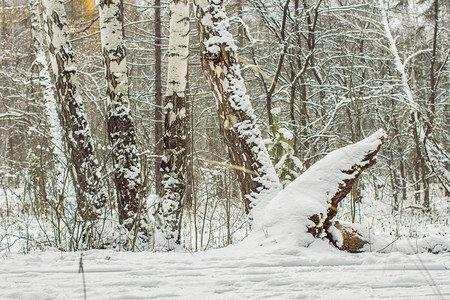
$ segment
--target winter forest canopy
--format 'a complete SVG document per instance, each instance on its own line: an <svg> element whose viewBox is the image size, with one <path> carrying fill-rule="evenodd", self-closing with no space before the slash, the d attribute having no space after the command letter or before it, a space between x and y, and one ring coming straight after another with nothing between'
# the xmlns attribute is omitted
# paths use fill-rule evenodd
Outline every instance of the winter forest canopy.
<svg viewBox="0 0 450 300"><path fill-rule="evenodd" d="M340 249L358 253L368 242L366 232L393 240L433 238L448 240L450 181L449 131L450 121L449 24L450 2L434 0L413 1L207 0L66 0L2 0L0 27L0 251L26 252L52 247L65 251L105 248L135 251L185 249L197 251L226 246L244 239L251 231L269 231L281 239L300 241L297 246L309 245L311 238L325 238ZM450 251L428 243L421 251Z"/></svg>

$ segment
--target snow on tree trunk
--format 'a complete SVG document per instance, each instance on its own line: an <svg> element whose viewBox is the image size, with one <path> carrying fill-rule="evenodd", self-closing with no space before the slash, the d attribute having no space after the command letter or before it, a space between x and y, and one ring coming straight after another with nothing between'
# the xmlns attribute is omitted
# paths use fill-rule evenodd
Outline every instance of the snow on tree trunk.
<svg viewBox="0 0 450 300"><path fill-rule="evenodd" d="M326 237L338 247L342 247L342 237L333 225L338 205L351 190L352 186L363 171L375 163L375 157L381 146L386 136L383 130L379 130L372 135L359 142L334 151L330 153L312 166L284 189L266 206L262 220L256 220L255 237L259 233L259 244L262 235L263 242L289 243L293 246L305 246L311 243L315 237Z"/></svg>
<svg viewBox="0 0 450 300"><path fill-rule="evenodd" d="M352 148L358 149L358 151L354 157L353 161L349 161L346 165L341 167L341 172L347 175L338 182L338 188L331 198L329 208L328 206L326 217L323 222L323 228L330 241L337 244L337 241L331 233L330 229L333 225L334 219L338 212L337 208L339 203L343 200L352 189L353 185L356 183L358 178L362 173L365 170L376 163L376 155L380 149L386 138L384 131L380 130L368 138L358 143L346 147L341 150L346 155L351 155ZM317 228L311 227L309 232L315 232ZM310 220L317 219L313 215Z"/></svg>
<svg viewBox="0 0 450 300"><path fill-rule="evenodd" d="M169 250L173 250L176 244L180 244L180 236L182 213L182 202L185 197L186 185L186 100L185 94L187 78L189 47L189 0L173 0L170 4L170 32L169 39L167 85L165 99L164 116L163 155L161 163L162 180L161 201L158 213L161 228L165 239L164 246Z"/></svg>
<svg viewBox="0 0 450 300"><path fill-rule="evenodd" d="M388 16L387 5L383 1L385 0L380 0L380 5L382 8L382 22L384 29L384 33L387 39L391 53L394 57L394 64L401 77L401 85L405 95L406 101L410 109L411 117L411 122L416 153L422 174L421 181L423 186L424 196L424 200L423 205L426 209L430 209L429 183L428 168L425 160L427 147L427 135L422 125L421 118L422 117L427 115L415 101L412 90L409 85L408 78L405 68L406 64L416 53L409 57L403 62L401 61L394 37L392 35L389 23Z"/></svg>
<svg viewBox="0 0 450 300"><path fill-rule="evenodd" d="M268 201L281 190L281 186L261 136L249 97L246 92L244 81L242 77L236 55L237 46L230 32L228 32L229 23L222 0L196 0L197 13L203 70L208 81L217 105L221 134L223 135L231 163L242 169L236 171L241 190L245 203L245 208L247 215L255 207L259 206L258 210L263 208Z"/></svg>
<svg viewBox="0 0 450 300"><path fill-rule="evenodd" d="M98 7L99 9L102 49L105 65L107 88L106 92L107 96L108 119L107 121L109 138L112 146L113 171L116 190L119 214L119 222L125 226L128 230L132 230L138 217L139 209L140 173L140 163L137 156L136 137L134 125L130 110L130 105L128 97L128 74L126 60L126 49L123 41L122 14L120 7L120 0L100 0Z"/></svg>
<svg viewBox="0 0 450 300"><path fill-rule="evenodd" d="M102 185L99 165L95 153L95 149L85 111L82 99L77 88L77 72L74 62L74 57L68 35L67 17L65 12L63 0L43 0L44 18L48 35L51 64L55 78L56 93L60 120L65 133L65 137L72 169L72 176L74 181L77 200L77 205L81 219L85 222L84 226L85 234L84 239L88 246L93 246L95 241L90 240L94 235L95 223L101 214L106 202L106 197Z"/></svg>
<svg viewBox="0 0 450 300"><path fill-rule="evenodd" d="M49 131L51 139L52 150L54 158L55 168L56 173L55 175L56 181L55 186L56 198L57 202L54 207L63 208L63 203L65 196L65 182L66 172L65 167L68 165L66 157L64 153L63 133L61 125L58 121L57 103L54 88L48 68L48 64L43 42L42 30L39 9L40 0L29 0L33 42L36 53L36 59L34 64L37 68L39 75L39 82L43 89L45 110L47 119L49 126ZM57 212L61 215L62 215L62 212Z"/></svg>

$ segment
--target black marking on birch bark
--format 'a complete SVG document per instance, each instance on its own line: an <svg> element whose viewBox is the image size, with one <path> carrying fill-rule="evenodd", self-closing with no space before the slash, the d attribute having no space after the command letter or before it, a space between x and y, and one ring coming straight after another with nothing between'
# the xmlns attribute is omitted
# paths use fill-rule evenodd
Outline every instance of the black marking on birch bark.
<svg viewBox="0 0 450 300"><path fill-rule="evenodd" d="M163 154L165 158L162 160L161 165L163 180L161 195L164 206L164 200L171 204L168 211L163 211L162 213L165 220L165 227L169 230L165 233L167 238L175 239L175 243L180 244L180 239L182 204L185 197L186 183L185 175L186 165L186 116L184 111L186 108L186 97L180 97L175 93L171 96L166 96L165 101L166 108L165 115L165 126L163 142L164 142L164 149ZM176 233L177 236L171 236L170 233Z"/></svg>
<svg viewBox="0 0 450 300"><path fill-rule="evenodd" d="M67 33L64 29L66 24L56 11L51 11L47 18L47 31L51 40L49 47L50 52L55 56L56 65L55 84L58 104L60 121L65 131L70 160L74 171L75 190L77 198L77 208L84 223L86 236L82 237L86 240L91 238L91 228L99 216L99 210L104 207L106 201L106 197L102 189L98 175L98 166L87 121L82 103L77 101L76 96L76 86L75 82L76 70L72 67L73 63L73 55L70 44L67 40ZM63 32L64 39L60 47L55 48L53 27L54 25Z"/></svg>
<svg viewBox="0 0 450 300"><path fill-rule="evenodd" d="M105 65L105 76L107 81L108 117L107 127L112 148L113 172L118 205L119 219L119 223L124 225L127 229L131 231L135 225L139 209L139 192L141 188L140 175L140 166L137 154L136 141L136 134L133 119L128 108L127 91L121 91L117 92L116 89L120 84L128 85L128 74L123 74L119 78L111 69L111 62L115 62L119 67L126 57L126 49L124 45L119 45L114 49L107 49L103 44L103 54ZM117 9L114 15L121 24L121 14L118 2L103 0L100 5L102 10L106 4L107 6L114 5ZM111 34L118 34L115 30ZM124 89L128 89L127 85Z"/></svg>
<svg viewBox="0 0 450 300"><path fill-rule="evenodd" d="M139 177L130 176L130 172L140 172L138 161L136 146L136 138L133 121L129 113L125 112L122 106L114 109L109 108L108 123L109 138L113 146L112 154L114 170L114 180L116 187L119 215L119 221L122 225L126 219L133 218L125 226L129 231L133 228L136 216L139 206L139 194L140 186Z"/></svg>

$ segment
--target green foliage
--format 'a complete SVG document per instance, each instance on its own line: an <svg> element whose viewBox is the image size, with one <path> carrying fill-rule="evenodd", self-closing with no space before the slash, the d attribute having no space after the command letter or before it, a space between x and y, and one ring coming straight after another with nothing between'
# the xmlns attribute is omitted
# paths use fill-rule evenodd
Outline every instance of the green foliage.
<svg viewBox="0 0 450 300"><path fill-rule="evenodd" d="M272 137L270 141L266 141L266 145L281 183L285 186L297 178L302 172L303 166L299 159L294 154L294 137L287 129L281 126L281 119L277 112L272 112L273 116Z"/></svg>

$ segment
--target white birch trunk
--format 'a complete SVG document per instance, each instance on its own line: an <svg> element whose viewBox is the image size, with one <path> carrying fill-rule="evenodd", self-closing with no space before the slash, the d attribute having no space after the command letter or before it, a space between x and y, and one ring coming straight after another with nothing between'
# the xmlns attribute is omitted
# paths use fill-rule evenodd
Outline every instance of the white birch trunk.
<svg viewBox="0 0 450 300"><path fill-rule="evenodd" d="M187 81L189 46L189 34L190 30L189 21L189 0L172 0L170 3L170 24L169 22L170 29L168 53L168 67L166 93L166 97L172 96L175 94L181 97L185 97L185 93Z"/></svg>
<svg viewBox="0 0 450 300"><path fill-rule="evenodd" d="M65 208L68 200L75 200L75 195L73 185L68 168L69 163L65 154L66 150L63 138L63 130L59 121L59 117L57 109L57 101L54 87L48 67L48 61L45 53L39 6L40 0L29 0L33 43L36 53L36 58L33 64L37 69L39 73L39 82L43 90L44 107L49 127L49 131L53 157L55 174L54 175L55 181L50 183L53 185L54 200L51 205L55 213L54 225L59 236L59 246L62 250L62 245L64 233L70 231L63 220L66 214Z"/></svg>
<svg viewBox="0 0 450 300"><path fill-rule="evenodd" d="M278 193L282 187L277 176L263 141L249 97L246 92L244 81L242 77L236 55L237 47L232 35L228 31L229 23L222 0L196 0L198 22L201 47L203 68L217 105L220 122L221 132L224 137L231 163L247 171L236 171L245 203L246 212L255 214L255 207L259 211L265 207L266 203Z"/></svg>
<svg viewBox="0 0 450 300"><path fill-rule="evenodd" d="M65 181L66 175L66 167L68 164L66 157L64 153L63 132L61 125L58 120L57 104L54 87L51 81L51 77L48 68L48 64L43 42L42 30L39 9L40 0L29 0L31 18L31 22L33 42L36 53L36 59L34 63L37 67L39 74L39 83L43 89L45 110L47 119L49 126L49 131L51 139L52 150L54 157L56 176L56 182L55 186L56 190L58 204L61 208L65 197L64 193L66 185Z"/></svg>
<svg viewBox="0 0 450 300"><path fill-rule="evenodd" d="M98 247L101 233L97 229L95 225L103 211L106 202L106 198L101 181L101 175L99 165L95 153L95 149L85 111L82 99L77 88L77 72L74 62L74 58L71 45L68 39L68 28L63 0L43 0L42 4L44 8L44 19L48 36L51 65L55 78L56 94L59 108L61 125L64 130L72 171L72 177L74 181L77 198L77 205L84 230L83 239L85 247Z"/></svg>
<svg viewBox="0 0 450 300"><path fill-rule="evenodd" d="M140 163L137 154L135 130L128 97L128 73L126 61L126 48L123 41L122 14L120 7L120 0L101 0L98 5L99 11L102 47L102 51L105 63L105 71L107 83L107 88L108 128L109 138L112 144L112 151L113 165L119 213L119 222L124 225L128 230L132 230L138 218L139 209L140 175Z"/></svg>
<svg viewBox="0 0 450 300"><path fill-rule="evenodd" d="M158 242L159 246L166 250L173 250L176 244L180 243L182 212L182 205L186 190L186 97L185 93L187 81L188 62L189 50L189 0L172 0L170 4L170 32L169 39L167 85L166 91L164 112L165 120L164 124L163 147L163 156L161 164L162 180L161 203L158 211L158 215L164 239Z"/></svg>

